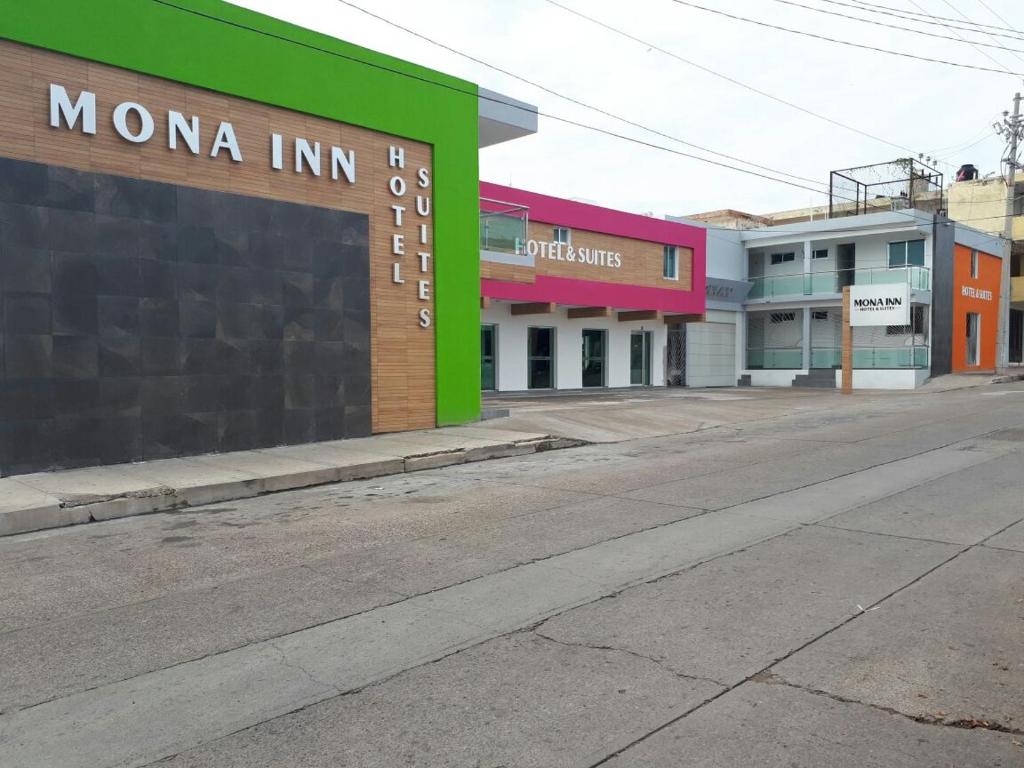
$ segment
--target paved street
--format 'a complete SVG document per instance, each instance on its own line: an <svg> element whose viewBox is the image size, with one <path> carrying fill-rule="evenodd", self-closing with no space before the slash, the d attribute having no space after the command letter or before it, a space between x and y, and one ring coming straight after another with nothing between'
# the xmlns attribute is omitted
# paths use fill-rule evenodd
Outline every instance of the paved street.
<svg viewBox="0 0 1024 768"><path fill-rule="evenodd" d="M1024 382L945 391L841 396L835 392L741 390L604 401L513 407L510 428L590 423L612 442L272 495L0 539L0 767L93 768L159 764L168 768L455 767L722 766L956 768L1024 765Z"/></svg>

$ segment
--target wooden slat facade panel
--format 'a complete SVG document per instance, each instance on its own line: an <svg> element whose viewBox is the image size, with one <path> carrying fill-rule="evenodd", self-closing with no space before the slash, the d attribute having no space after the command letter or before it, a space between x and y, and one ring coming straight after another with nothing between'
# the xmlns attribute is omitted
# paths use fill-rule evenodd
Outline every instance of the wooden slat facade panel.
<svg viewBox="0 0 1024 768"><path fill-rule="evenodd" d="M538 274L614 283L676 289L687 291L692 289L692 274L693 254L692 249L678 247L679 277L677 281L663 278L663 244L574 229L571 234L571 246L577 253L580 247L620 253L622 265L618 268L570 261L559 261L539 256L535 258L536 270ZM550 242L553 236L553 225L530 220L528 230L530 239L540 242Z"/></svg>
<svg viewBox="0 0 1024 768"><path fill-rule="evenodd" d="M536 269L530 267L492 262L482 260L480 264L482 278L492 279L505 281L531 284L535 282Z"/></svg>

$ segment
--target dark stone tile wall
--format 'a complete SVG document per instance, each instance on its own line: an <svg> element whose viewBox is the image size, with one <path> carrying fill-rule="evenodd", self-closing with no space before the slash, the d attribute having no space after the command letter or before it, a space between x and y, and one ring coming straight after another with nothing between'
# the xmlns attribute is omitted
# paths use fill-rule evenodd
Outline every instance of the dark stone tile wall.
<svg viewBox="0 0 1024 768"><path fill-rule="evenodd" d="M368 435L371 429L368 218L364 215L2 159L0 163L0 475L236 450Z"/></svg>

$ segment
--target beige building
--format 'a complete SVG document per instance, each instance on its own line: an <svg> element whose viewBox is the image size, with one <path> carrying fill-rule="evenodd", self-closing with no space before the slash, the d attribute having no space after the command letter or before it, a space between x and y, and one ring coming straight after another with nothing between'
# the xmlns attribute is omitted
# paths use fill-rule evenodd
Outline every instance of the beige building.
<svg viewBox="0 0 1024 768"><path fill-rule="evenodd" d="M1008 362L1019 364L1024 360L1024 173L1018 171L1012 191L1008 188L1003 176L958 182L951 185L948 192L948 214L951 219L966 223L973 228L1002 236L1007 230L1007 216L1009 216L1009 232L1012 242L1009 264L1009 308L1007 334Z"/></svg>

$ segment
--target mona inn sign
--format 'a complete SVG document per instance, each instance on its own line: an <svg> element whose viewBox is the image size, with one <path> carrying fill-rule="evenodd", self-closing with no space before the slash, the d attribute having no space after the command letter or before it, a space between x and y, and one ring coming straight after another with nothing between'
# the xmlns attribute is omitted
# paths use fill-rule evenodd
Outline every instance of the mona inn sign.
<svg viewBox="0 0 1024 768"><path fill-rule="evenodd" d="M910 299L908 282L877 285L855 285L850 288L850 326L904 326L910 324Z"/></svg>

